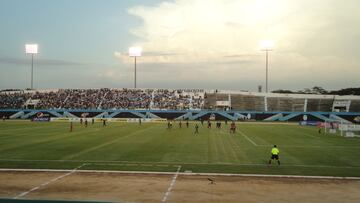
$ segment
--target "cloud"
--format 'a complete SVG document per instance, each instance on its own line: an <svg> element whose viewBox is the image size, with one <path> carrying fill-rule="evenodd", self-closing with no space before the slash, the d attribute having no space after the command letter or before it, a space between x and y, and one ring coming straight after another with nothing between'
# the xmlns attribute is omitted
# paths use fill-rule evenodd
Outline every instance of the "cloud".
<svg viewBox="0 0 360 203"><path fill-rule="evenodd" d="M285 0L219 0L176 0L174 1L165 1L155 6L138 6L128 9L129 14L141 19L143 24L132 29L133 34L141 39L133 44L141 45L146 52L153 53L183 53L179 55L167 55L163 54L148 56L142 62L147 63L196 63L225 61L223 63L234 62L231 57L225 58L221 56L240 55L250 55L259 54L259 40L269 38L275 41L277 50L289 50L293 51L305 44L307 40L317 34L317 30L329 24L329 19L321 13L318 14L317 4L309 1L301 2ZM114 54L125 62L130 62L129 58L118 53Z"/></svg>
<svg viewBox="0 0 360 203"><path fill-rule="evenodd" d="M37 64L35 65L52 66L79 66L86 65L88 64L77 62L68 61L64 60L48 59L39 59L37 58L35 62ZM27 65L32 62L30 60L30 59L19 58L1 57L0 58L0 63L4 64L23 65Z"/></svg>
<svg viewBox="0 0 360 203"><path fill-rule="evenodd" d="M144 64L143 68L154 69L149 65L166 66L180 76L172 79L185 81L189 84L196 84L200 81L217 81L221 82L238 80L252 82L253 88L263 82L264 62L265 58L258 44L262 39L271 39L275 41L275 50L270 53L270 71L271 81L276 87L287 83L291 86L301 86L300 90L305 84L319 83L329 86L349 84L356 84L358 80L354 79L354 72L358 72L360 48L358 40L360 35L360 28L356 26L360 21L360 15L356 9L360 4L357 0L340 1L334 0L306 0L302 1L294 0L175 0L165 1L153 6L136 6L129 9L129 14L141 19L142 23L130 31L139 39L132 44L143 46L144 56L137 62ZM133 64L133 59L119 52L113 54L125 64ZM160 77L172 78L170 74L165 71ZM339 78L339 74L350 80L346 82ZM149 80L155 80L149 74Z"/></svg>
<svg viewBox="0 0 360 203"><path fill-rule="evenodd" d="M251 55L247 54L239 55L226 55L227 53L210 53L204 54L180 53L182 54L177 53L155 52L146 52L140 57L136 60L140 63L149 64L187 64L196 62L197 63L234 63L241 62L239 63L250 62L255 62L254 59L258 58L260 54L256 55ZM123 62L128 64L130 63L134 63L134 59L128 56L128 53L114 52L114 56L119 59Z"/></svg>
<svg viewBox="0 0 360 203"><path fill-rule="evenodd" d="M287 34L281 31L283 28L277 23L290 14L287 8L287 1L281 0L266 1L234 0L177 0L169 2L166 1L156 6L151 7L139 6L129 9L130 14L142 19L143 24L131 31L142 40L134 43L143 45L144 50L151 52L167 52L184 53L180 56L156 57L152 58L153 62L172 62L176 63L209 62L224 60L233 60L230 58L223 59L223 55L255 54L258 50L258 41L264 38L269 37L275 40L283 37Z"/></svg>

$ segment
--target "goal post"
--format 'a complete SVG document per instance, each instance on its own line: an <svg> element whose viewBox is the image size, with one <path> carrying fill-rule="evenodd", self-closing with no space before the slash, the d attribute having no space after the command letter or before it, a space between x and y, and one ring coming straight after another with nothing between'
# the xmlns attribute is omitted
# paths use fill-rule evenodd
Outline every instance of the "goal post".
<svg viewBox="0 0 360 203"><path fill-rule="evenodd" d="M339 129L341 133L341 136L348 137L360 137L360 125L358 124L353 124L343 123L339 125Z"/></svg>
<svg viewBox="0 0 360 203"><path fill-rule="evenodd" d="M333 120L327 120L323 123L324 133L327 134L336 134L339 129L340 123L339 121Z"/></svg>
<svg viewBox="0 0 360 203"><path fill-rule="evenodd" d="M326 120L325 122L321 122L319 127L324 129L324 133L327 134L335 134L340 133L341 136L346 137L360 137L360 125L348 122L344 122L343 120Z"/></svg>

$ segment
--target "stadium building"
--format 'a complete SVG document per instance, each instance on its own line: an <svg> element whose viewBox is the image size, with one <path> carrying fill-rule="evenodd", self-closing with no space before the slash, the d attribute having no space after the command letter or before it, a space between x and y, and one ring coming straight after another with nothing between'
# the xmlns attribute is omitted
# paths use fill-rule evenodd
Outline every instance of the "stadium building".
<svg viewBox="0 0 360 203"><path fill-rule="evenodd" d="M13 90L0 92L0 117L11 119L34 119L43 118L39 120L55 119L105 118L110 119L159 119L182 120L206 120L210 119L219 120L230 120L235 121L240 120L297 122L301 121L312 122L319 122L333 121L345 123L360 123L360 96L353 96L297 94L259 93L255 92L214 90L192 89L112 89L104 88L102 89L68 89L46 90Z"/></svg>

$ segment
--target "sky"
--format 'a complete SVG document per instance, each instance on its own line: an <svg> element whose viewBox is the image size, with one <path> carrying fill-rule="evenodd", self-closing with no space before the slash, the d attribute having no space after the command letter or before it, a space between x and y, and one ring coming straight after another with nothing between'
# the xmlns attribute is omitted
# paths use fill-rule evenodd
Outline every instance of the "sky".
<svg viewBox="0 0 360 203"><path fill-rule="evenodd" d="M261 51L260 42L264 40L272 40L274 44L273 50L269 52L269 90L282 89L299 90L319 85L329 91L349 87L360 87L360 12L360 1L356 0L229 0L69 0L0 0L0 89L17 88L23 89L30 87L31 56L25 54L25 43L35 43L39 44L39 52L34 59L34 87L40 89L71 88L132 88L134 83L134 59L128 56L128 47L140 45L143 49L142 57L137 58L137 80L139 88L190 88L242 90L256 91L259 85L265 86L265 52Z"/></svg>

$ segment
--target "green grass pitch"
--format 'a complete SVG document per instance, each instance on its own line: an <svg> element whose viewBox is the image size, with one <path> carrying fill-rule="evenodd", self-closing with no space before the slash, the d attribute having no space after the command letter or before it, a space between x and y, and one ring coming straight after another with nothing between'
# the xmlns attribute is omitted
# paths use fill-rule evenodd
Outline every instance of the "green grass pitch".
<svg viewBox="0 0 360 203"><path fill-rule="evenodd" d="M108 123L107 127L102 127L102 123L89 124L87 128L76 123L73 132L69 133L69 123L36 123L25 121L6 121L0 123L0 168L26 168L49 169L73 169L83 164L82 169L103 170L158 171L175 171L180 167L180 171L227 173L265 174L298 175L347 176L360 176L360 138L344 138L338 135L332 135L318 134L316 127L305 127L296 125L253 123L237 123L237 131L235 135L229 134L228 126L222 125L222 129L209 129L199 123L199 135L194 135L194 122L187 129L183 122L181 130L176 122L171 130L166 129L167 123L144 123L140 126L136 123ZM281 163L280 167L274 162L271 166L267 165L273 143L279 146Z"/></svg>

